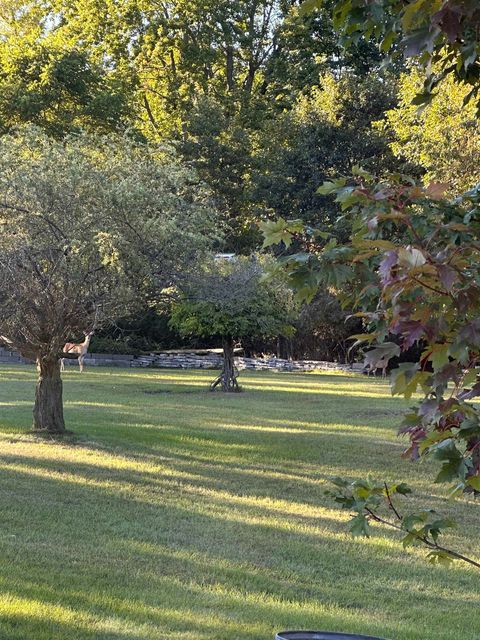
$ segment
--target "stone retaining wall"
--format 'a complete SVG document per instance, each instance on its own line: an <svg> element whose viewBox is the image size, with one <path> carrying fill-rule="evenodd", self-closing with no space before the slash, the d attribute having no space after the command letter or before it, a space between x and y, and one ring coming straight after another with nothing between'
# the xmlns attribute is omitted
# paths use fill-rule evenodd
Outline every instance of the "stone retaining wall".
<svg viewBox="0 0 480 640"><path fill-rule="evenodd" d="M222 353L211 353L204 355L186 352L164 352L145 356L139 356L132 361L131 366L136 367L168 368L179 369L220 369L222 365ZM291 371L336 370L352 371L352 365L347 365L331 362L310 360L292 361L274 357L266 358L249 358L241 356L235 356L235 364L239 370L247 369L258 370Z"/></svg>
<svg viewBox="0 0 480 640"><path fill-rule="evenodd" d="M197 353L193 351L169 351L140 356L136 356L117 354L101 354L89 353L85 359L85 367L94 366L127 367L186 369L220 369L222 365L222 352L208 351ZM306 360L294 361L274 357L262 358L249 358L238 355L235 358L235 363L238 369L284 371L342 370L344 371L361 370L364 365L360 364L348 365L325 361ZM0 364L25 364L29 362L17 353L0 347ZM66 366L79 366L76 359L65 359Z"/></svg>
<svg viewBox="0 0 480 640"><path fill-rule="evenodd" d="M122 354L104 354L88 353L84 361L86 367L92 366L95 367L99 366L120 367L131 367L134 360L135 360L135 356ZM65 366L74 366L78 367L78 361L75 359L65 359Z"/></svg>
<svg viewBox="0 0 480 640"><path fill-rule="evenodd" d="M134 360L134 356L119 354L98 354L90 353L85 359L85 366L109 366L130 367L133 360ZM0 348L0 364L32 364L34 362L22 357L19 353L4 348ZM78 367L78 363L77 359L65 359L65 365Z"/></svg>

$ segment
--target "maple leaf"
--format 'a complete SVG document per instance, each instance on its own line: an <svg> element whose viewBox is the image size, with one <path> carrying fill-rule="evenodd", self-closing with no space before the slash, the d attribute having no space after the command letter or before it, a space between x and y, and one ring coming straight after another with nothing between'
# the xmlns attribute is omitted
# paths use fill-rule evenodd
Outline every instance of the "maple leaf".
<svg viewBox="0 0 480 640"><path fill-rule="evenodd" d="M441 282L445 288L445 289L450 290L455 283L458 282L458 275L454 269L447 265L438 265L437 269L439 276Z"/></svg>
<svg viewBox="0 0 480 640"><path fill-rule="evenodd" d="M379 266L379 272L382 284L385 285L390 284L393 280L391 275L392 271L392 267L396 265L398 261L398 255L396 251L392 250L387 251Z"/></svg>

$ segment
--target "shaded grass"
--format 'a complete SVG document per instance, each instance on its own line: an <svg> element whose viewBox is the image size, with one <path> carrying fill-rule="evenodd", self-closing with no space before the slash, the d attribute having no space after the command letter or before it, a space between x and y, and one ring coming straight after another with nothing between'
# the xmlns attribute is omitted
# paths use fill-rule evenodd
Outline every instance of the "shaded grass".
<svg viewBox="0 0 480 640"><path fill-rule="evenodd" d="M246 393L238 395L209 394L205 389L212 372L89 370L82 376L72 371L65 376L66 420L76 439L52 444L29 437L34 371L28 367L0 368L0 638L20 640L209 639L270 640L279 628L320 628L378 635L395 640L468 640L480 637L479 574L459 564L449 568L427 566L422 549L404 553L390 534L379 529L370 540L353 540L345 531L346 514L336 510L322 494L331 475L363 476L370 471L378 478L407 480L416 487L419 502L453 513L465 526L448 541L478 556L478 507L472 503L443 504L442 487L431 488L432 467L402 462L395 428L405 407L403 401L391 398L383 381L343 375L249 373L242 376Z"/></svg>

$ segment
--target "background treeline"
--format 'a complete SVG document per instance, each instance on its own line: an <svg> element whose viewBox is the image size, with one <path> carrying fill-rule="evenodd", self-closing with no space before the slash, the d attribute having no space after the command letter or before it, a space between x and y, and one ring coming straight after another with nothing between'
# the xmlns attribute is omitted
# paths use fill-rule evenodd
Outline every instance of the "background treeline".
<svg viewBox="0 0 480 640"><path fill-rule="evenodd" d="M124 132L141 142L168 142L208 188L220 222L218 250L248 255L260 249L262 241L257 222L278 216L297 218L326 231L349 232L336 223L340 211L330 198L317 194L317 187L327 178L348 172L355 163L375 173L403 169L462 188L478 181L479 136L463 105L463 91L451 81L441 88L444 95L421 113L410 104L420 80L400 65L385 75L379 48L362 39L347 53L340 48L331 22L329 2L318 12L301 16L294 0L4 0L0 10L0 134L5 134L26 123L36 125L58 140L81 129L96 134ZM331 292L324 292L300 312L295 335L288 339L244 342L252 352L275 351L281 356L345 359L348 335L356 331ZM93 350L133 352L182 346L212 346L208 338L183 338L170 327L169 309L139 308L95 337Z"/></svg>

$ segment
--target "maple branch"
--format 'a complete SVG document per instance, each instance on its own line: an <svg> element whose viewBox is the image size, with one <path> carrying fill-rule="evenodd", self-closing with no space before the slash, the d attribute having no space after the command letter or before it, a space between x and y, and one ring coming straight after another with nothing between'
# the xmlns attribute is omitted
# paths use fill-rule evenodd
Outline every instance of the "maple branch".
<svg viewBox="0 0 480 640"><path fill-rule="evenodd" d="M416 532L411 530L405 529L398 525L377 515L373 511L365 507L365 511L371 519L381 524L383 524L389 527L402 532L413 535L426 546L431 549L445 553L459 560L461 560L479 569L480 569L480 563L458 552L438 544L438 543L430 540L425 536L420 535Z"/></svg>
<svg viewBox="0 0 480 640"><path fill-rule="evenodd" d="M414 276L411 276L412 280L416 282L427 289L444 296L451 297L451 293L441 290L426 284L419 279Z"/></svg>
<svg viewBox="0 0 480 640"><path fill-rule="evenodd" d="M397 510L394 505L391 497L390 494L387 483L385 482L384 484L385 488L387 501L390 508L396 516L401 522L402 518Z"/></svg>

